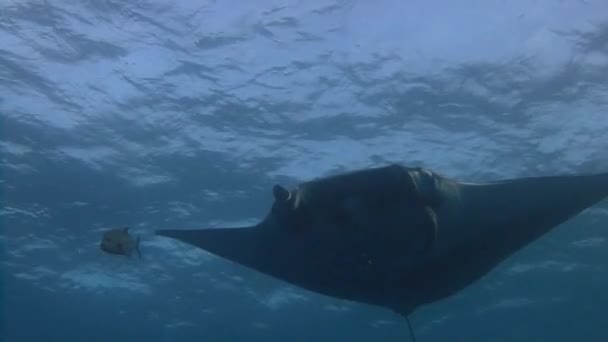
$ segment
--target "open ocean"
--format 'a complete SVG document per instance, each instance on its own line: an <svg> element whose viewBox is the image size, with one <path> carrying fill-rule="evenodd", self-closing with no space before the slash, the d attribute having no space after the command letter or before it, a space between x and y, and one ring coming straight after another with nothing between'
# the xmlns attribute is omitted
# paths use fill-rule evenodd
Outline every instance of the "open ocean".
<svg viewBox="0 0 608 342"><path fill-rule="evenodd" d="M343 1L339 0L172 0L1 0L0 9L0 336L1 342L244 341L411 341L404 319L389 310L323 296L261 274L175 240L154 236L153 230L245 225L259 221L272 205L272 185L288 185L340 172L395 163L425 167L464 181L485 181L521 177L608 172L608 1L602 0L416 0ZM608 200L602 201L507 259L485 277L452 297L421 308L410 317L418 342L608 342ZM105 229L123 226L141 237L142 258L104 254L98 247Z"/></svg>

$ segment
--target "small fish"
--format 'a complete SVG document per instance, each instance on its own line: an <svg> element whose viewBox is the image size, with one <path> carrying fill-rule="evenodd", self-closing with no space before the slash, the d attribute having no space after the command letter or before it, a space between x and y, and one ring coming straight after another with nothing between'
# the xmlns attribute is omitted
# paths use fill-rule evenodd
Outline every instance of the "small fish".
<svg viewBox="0 0 608 342"><path fill-rule="evenodd" d="M140 238L138 235L135 239L128 233L129 227L125 227L123 228L114 228L104 233L100 246L102 251L112 254L124 255L130 257L134 250L141 259L141 255L139 247Z"/></svg>

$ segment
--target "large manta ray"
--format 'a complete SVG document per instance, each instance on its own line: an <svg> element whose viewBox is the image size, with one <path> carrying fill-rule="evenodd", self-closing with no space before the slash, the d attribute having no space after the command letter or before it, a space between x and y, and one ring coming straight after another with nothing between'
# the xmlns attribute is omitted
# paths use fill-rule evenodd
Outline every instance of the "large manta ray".
<svg viewBox="0 0 608 342"><path fill-rule="evenodd" d="M189 230L159 230L157 234L180 240L237 263L303 288L328 296L390 308L407 318L416 308L449 297L481 278L506 258L565 221L608 196L608 174L537 177L478 183L467 183L443 177L427 169L390 165L341 174L302 183L290 191L278 185L273 188L274 203L266 217L256 225L248 227Z"/></svg>

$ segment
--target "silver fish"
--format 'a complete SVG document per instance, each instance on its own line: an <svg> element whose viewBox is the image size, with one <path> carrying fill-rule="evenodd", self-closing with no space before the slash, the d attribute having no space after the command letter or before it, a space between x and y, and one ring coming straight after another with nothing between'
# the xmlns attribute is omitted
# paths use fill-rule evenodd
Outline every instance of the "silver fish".
<svg viewBox="0 0 608 342"><path fill-rule="evenodd" d="M104 233L100 246L101 250L111 254L124 255L130 257L135 250L139 258L141 258L141 253L139 247L140 238L139 235L134 238L128 233L129 227L124 227L122 228L114 228Z"/></svg>

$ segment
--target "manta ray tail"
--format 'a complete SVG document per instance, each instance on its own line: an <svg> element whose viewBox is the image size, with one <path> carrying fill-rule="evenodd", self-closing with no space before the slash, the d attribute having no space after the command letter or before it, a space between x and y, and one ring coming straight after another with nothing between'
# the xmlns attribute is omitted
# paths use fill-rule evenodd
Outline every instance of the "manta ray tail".
<svg viewBox="0 0 608 342"><path fill-rule="evenodd" d="M416 340L414 332L412 328L410 320L408 316L404 316L407 323L408 328L411 338L412 341L415 342L416 342Z"/></svg>

